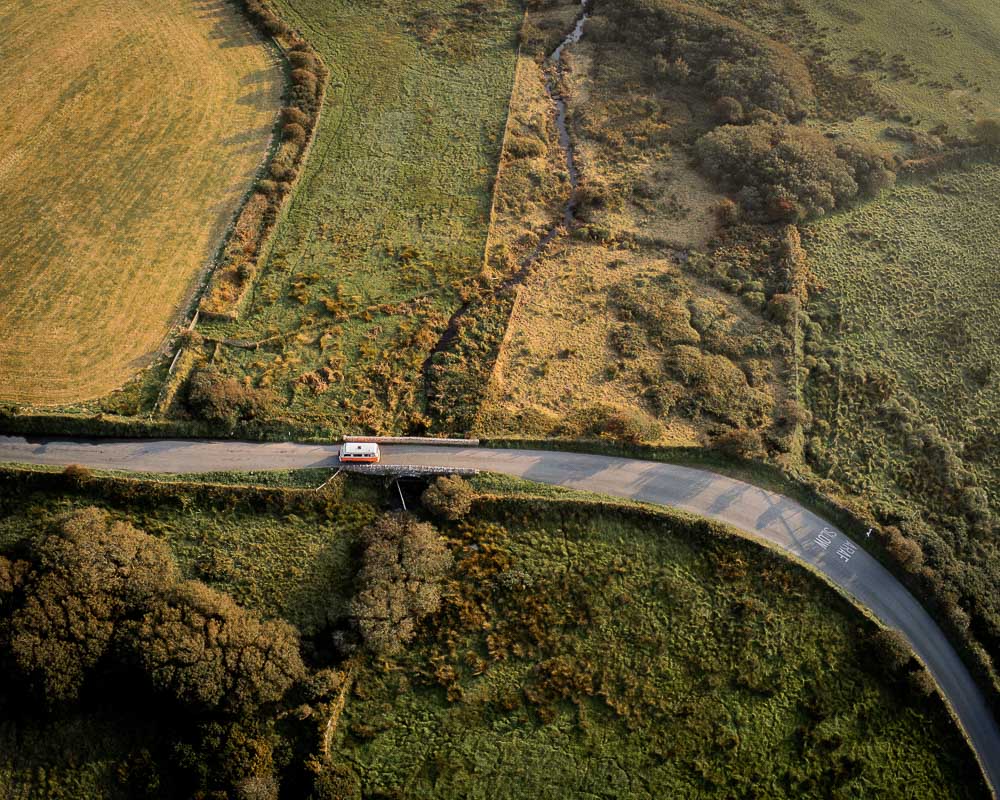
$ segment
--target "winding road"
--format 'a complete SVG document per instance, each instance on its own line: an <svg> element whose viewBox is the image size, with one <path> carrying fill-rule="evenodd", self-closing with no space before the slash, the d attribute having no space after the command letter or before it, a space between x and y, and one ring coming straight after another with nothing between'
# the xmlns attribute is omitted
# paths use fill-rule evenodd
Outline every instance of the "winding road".
<svg viewBox="0 0 1000 800"><path fill-rule="evenodd" d="M931 671L972 742L995 795L1000 784L1000 730L974 680L939 627L906 588L873 557L842 532L789 498L716 473L657 462L567 452L400 445L383 445L383 464L464 468L503 473L539 482L674 507L727 523L784 550L815 568L886 624L901 631ZM83 440L0 436L0 462L58 465L79 464L95 468L164 473L262 470L336 466L339 448L335 445L187 440Z"/></svg>

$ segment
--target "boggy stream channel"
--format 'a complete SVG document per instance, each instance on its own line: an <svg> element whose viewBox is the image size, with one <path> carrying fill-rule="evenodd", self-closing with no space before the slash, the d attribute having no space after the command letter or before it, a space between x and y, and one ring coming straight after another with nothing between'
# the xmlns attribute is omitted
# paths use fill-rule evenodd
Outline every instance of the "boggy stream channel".
<svg viewBox="0 0 1000 800"><path fill-rule="evenodd" d="M579 175L575 162L575 156L567 124L567 104L560 91L559 83L563 73L563 52L565 48L581 40L588 17L588 0L582 0L580 14L576 21L573 29L547 59L549 69L545 89L556 110L556 124L559 143L564 155L570 186L570 194L564 209L561 222L554 224L540 240L535 249L521 262L519 271L505 282L501 288L508 288L524 280L532 264L545 249L549 243L559 235L561 229L569 229L575 221Z"/></svg>
<svg viewBox="0 0 1000 800"><path fill-rule="evenodd" d="M537 245L519 264L520 269L495 288L490 299L477 299L463 304L450 319L446 329L426 360L423 368L425 391L429 398L431 388L430 367L436 354L447 350L457 337L461 320L474 306L484 302L495 302L499 295L525 280L535 262L553 240L562 233L570 230L576 219L577 192L579 183L579 173L576 166L573 147L567 124L567 105L559 86L563 73L563 55L565 48L580 41L583 35L586 22L589 17L588 8L590 0L582 0L579 14L572 30L547 58L547 75L545 89L555 108L558 140L564 155L570 187L570 192L561 218L542 236Z"/></svg>

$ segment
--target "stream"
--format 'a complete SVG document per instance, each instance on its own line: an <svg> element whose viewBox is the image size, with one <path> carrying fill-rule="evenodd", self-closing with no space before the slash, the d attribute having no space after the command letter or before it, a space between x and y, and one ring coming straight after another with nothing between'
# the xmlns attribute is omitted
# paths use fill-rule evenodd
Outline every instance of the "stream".
<svg viewBox="0 0 1000 800"><path fill-rule="evenodd" d="M559 81L563 74L563 52L566 47L580 41L589 15L587 11L589 0L582 0L580 15L576 21L573 29L548 57L546 62L549 68L545 89L556 110L556 124L559 143L564 155L570 186L570 194L563 212L562 219L548 230L531 253L523 260L517 273L503 283L503 287L507 288L524 280L528 271L535 261L560 232L561 228L570 228L574 222L577 199L576 195L579 183L579 174L575 161L575 157L567 123L567 104L559 89Z"/></svg>
<svg viewBox="0 0 1000 800"><path fill-rule="evenodd" d="M581 0L579 15L572 30L546 59L547 72L545 90L555 109L558 140L564 156L570 187L570 192L560 220L552 225L540 239L535 247L519 264L516 272L497 286L493 293L494 298L525 280L534 264L552 241L571 228L576 219L577 193L579 182L579 175L567 122L567 105L558 85L563 74L563 53L565 48L580 41L588 18L588 7L590 0ZM472 304L467 302L453 314L444 332L423 365L425 393L430 394L430 368L434 355L448 349L457 337L461 320L468 312Z"/></svg>
<svg viewBox="0 0 1000 800"><path fill-rule="evenodd" d="M570 198L564 211L564 223L568 225L573 222L576 203L575 196L579 182L579 174L575 164L575 157L567 125L567 105L558 88L558 81L562 74L563 66L562 57L564 49L568 46L579 42L583 35L585 23L589 17L587 10L589 0L583 0L581 4L581 12L572 31L552 53L548 60L553 69L546 83L546 90L557 109L556 122L560 146L564 152L571 190Z"/></svg>

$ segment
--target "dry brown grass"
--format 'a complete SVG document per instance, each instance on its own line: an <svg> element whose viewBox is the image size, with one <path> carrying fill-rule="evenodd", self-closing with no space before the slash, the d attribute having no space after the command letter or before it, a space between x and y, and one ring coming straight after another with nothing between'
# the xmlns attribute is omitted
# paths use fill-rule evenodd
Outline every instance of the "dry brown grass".
<svg viewBox="0 0 1000 800"><path fill-rule="evenodd" d="M153 357L218 245L266 152L283 85L280 64L236 9L222 2L175 0L16 1L0 18L0 107L14 111L0 116L0 219L0 277L5 301L0 309L0 399L51 405L92 398L118 387Z"/></svg>
<svg viewBox="0 0 1000 800"><path fill-rule="evenodd" d="M567 53L568 72L565 87L574 116L574 140L583 177L593 176L622 196L614 202L591 213L593 221L618 233L665 240L675 247L703 249L716 229L714 209L721 195L695 168L685 149L677 144L692 129L704 126L703 109L665 91L655 96L634 76L642 70L641 59L620 45L602 44L599 59L595 59L595 45L585 40Z"/></svg>
<svg viewBox="0 0 1000 800"><path fill-rule="evenodd" d="M520 295L509 324L508 332L478 419L478 432L548 435L553 426L579 408L600 404L624 408L642 407L642 387L637 375L642 368L658 373L661 356L648 348L623 371L612 370L619 359L608 342L617 322L608 307L608 291L620 281L634 281L677 270L667 261L632 257L625 258L597 245L576 242L541 262ZM671 419L664 432L664 443L687 444L696 442L699 430L687 420ZM538 424L535 430L523 430L524 425Z"/></svg>
<svg viewBox="0 0 1000 800"><path fill-rule="evenodd" d="M706 249L717 228L713 210L721 196L695 171L683 145L693 131L705 125L704 110L682 98L651 90L641 79L642 65L634 54L616 45L585 40L566 51L567 67L562 87L572 114L571 132L581 176L579 230L557 239L533 265L515 301L506 335L475 423L478 434L565 435L582 409L614 409L656 417L661 444L696 444L717 424L716 416L687 413L692 404L713 407L728 402L724 377L753 376L752 387L735 388L768 409L776 402L778 364L769 357L749 357L745 343L751 337L775 338L775 331L736 298L707 285L683 266L683 251ZM527 179L531 173L566 171L560 151L554 162L555 130L537 121L553 114L540 72L530 60L519 67L511 106L512 132L533 130L549 149L532 160L507 157L498 177L498 204L493 221L493 243L521 256L548 220L558 219L558 203L566 188ZM629 286L648 298L664 325L672 312L690 331L690 337L651 337L638 321L628 322L614 299ZM684 343L704 348L710 391L682 385L669 366ZM710 322L711 333L703 337L685 322L694 315ZM624 356L615 343L626 332L632 349Z"/></svg>

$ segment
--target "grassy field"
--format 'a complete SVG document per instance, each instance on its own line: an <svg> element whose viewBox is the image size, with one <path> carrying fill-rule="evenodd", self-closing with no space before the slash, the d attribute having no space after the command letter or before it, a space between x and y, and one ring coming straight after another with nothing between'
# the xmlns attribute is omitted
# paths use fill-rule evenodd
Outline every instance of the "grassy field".
<svg viewBox="0 0 1000 800"><path fill-rule="evenodd" d="M972 618L971 633L985 646L994 666L1000 662L1000 604L989 588L999 575L995 543L996 509L1000 507L1000 380L1000 354L995 333L1000 315L1000 297L994 280L1000 167L983 162L970 169L942 173L924 182L902 185L875 203L812 226L805 240L812 268L829 289L811 302L809 312L823 322L824 342L815 352L817 367L805 387L815 423L808 455L811 466L880 511L887 524L898 524L917 550L909 569L932 566Z"/></svg>
<svg viewBox="0 0 1000 800"><path fill-rule="evenodd" d="M824 33L824 44L829 50L829 61L873 82L879 91L904 114L912 115L925 130L945 123L957 133L964 133L966 125L980 116L995 114L1000 107L1000 9L992 0L964 0L960 2L888 0L861 3L850 0L799 0L798 5Z"/></svg>
<svg viewBox="0 0 1000 800"><path fill-rule="evenodd" d="M755 791L771 796L954 796L966 792L954 740L942 713L880 683L864 665L865 627L844 602L805 575L754 546L710 544L671 522L632 521L619 515L502 507L451 532L459 553L458 578L439 624L404 655L362 668L333 738L333 759L364 794L413 797L742 796Z"/></svg>
<svg viewBox="0 0 1000 800"><path fill-rule="evenodd" d="M584 793L630 797L696 795L728 797L766 786L767 795L982 797L969 754L936 697L916 697L905 675L890 679L873 652L874 625L830 589L777 554L677 515L650 516L629 507L600 510L573 502L574 494L548 488L539 501L528 483L483 476L478 488L517 499L486 500L469 520L442 527L457 560L441 613L400 657L355 659L353 686L333 736L331 756L350 792L407 797L563 796ZM262 614L286 617L302 629L306 655L317 667L327 665L329 625L343 615L354 575L351 542L387 499L377 483L349 481L311 510L266 509L229 492L199 502L191 489L151 497L136 489L114 501L93 489L43 490L5 483L0 502L0 551L22 546L60 513L95 502L166 540L185 573L225 591ZM19 742L0 763L0 788L15 797L128 796L122 782L149 773L143 759L163 759L165 744L139 722L91 712L64 720L58 736L49 727L0 726L0 744Z"/></svg>
<svg viewBox="0 0 1000 800"><path fill-rule="evenodd" d="M0 119L0 178L5 188L0 205L5 224L0 232L0 273L5 301L0 312L0 399L52 405L93 398L118 387L152 359L202 270L207 267L266 150L283 88L282 67L240 13L226 3L189 4L180 0L71 2L17 0L0 11L0 106L17 111Z"/></svg>
<svg viewBox="0 0 1000 800"><path fill-rule="evenodd" d="M970 170L943 173L928 182L902 185L878 201L808 228L805 244L813 271L829 289L818 302L828 301L839 309L842 322L835 338L850 356L869 368L890 369L907 392L918 398L926 410L926 418L971 447L977 436L996 428L1000 409L1000 350L995 332L1000 328L1000 294L993 271L1000 242L996 222L1000 209L1000 166L981 164Z"/></svg>
<svg viewBox="0 0 1000 800"><path fill-rule="evenodd" d="M822 108L820 113L828 122L853 123L846 128L857 134L877 138L886 123L880 123L872 99L926 131L944 123L953 133L962 134L976 117L995 113L1000 106L1000 62L995 55L1000 47L1000 9L989 0L963 0L953 3L940 0L913 3L902 0L877 0L863 3L856 0L802 0L781 4L758 0L697 0L696 4L716 10L788 44L808 57L810 70L818 86Z"/></svg>
<svg viewBox="0 0 1000 800"><path fill-rule="evenodd" d="M322 120L297 196L277 234L271 257L244 319L230 326L205 326L206 335L271 341L258 351L224 347L215 361L224 371L276 389L287 406L281 413L299 423L388 432L419 426L424 407L421 368L461 301L462 286L481 272L491 195L514 68L520 8L502 0L474 5L445 0L368 5L310 0L275 4L320 52L333 73Z"/></svg>

